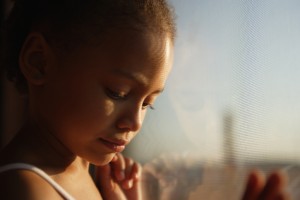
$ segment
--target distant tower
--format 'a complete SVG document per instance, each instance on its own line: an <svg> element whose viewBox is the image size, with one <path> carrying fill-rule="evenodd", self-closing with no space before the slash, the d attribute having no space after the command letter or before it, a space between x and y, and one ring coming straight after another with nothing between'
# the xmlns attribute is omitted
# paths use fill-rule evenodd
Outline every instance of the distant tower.
<svg viewBox="0 0 300 200"><path fill-rule="evenodd" d="M234 143L233 126L233 117L232 112L228 111L227 110L224 114L223 119L223 146L224 160L225 164L230 165L234 165L235 161Z"/></svg>

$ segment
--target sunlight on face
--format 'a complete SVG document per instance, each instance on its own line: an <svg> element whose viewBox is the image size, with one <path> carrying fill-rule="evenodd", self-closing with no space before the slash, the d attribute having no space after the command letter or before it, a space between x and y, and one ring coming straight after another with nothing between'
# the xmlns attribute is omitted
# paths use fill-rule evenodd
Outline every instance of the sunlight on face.
<svg viewBox="0 0 300 200"><path fill-rule="evenodd" d="M57 137L70 151L91 162L101 164L109 162L116 152L120 152L136 135L141 127L148 108L152 107L156 99L163 90L172 65L173 53L173 43L168 36L150 32L141 32L129 30L120 34L116 32L107 34L100 45L87 45L70 52L66 57L56 61L51 67L55 68L43 90L40 112L49 127Z"/></svg>
<svg viewBox="0 0 300 200"><path fill-rule="evenodd" d="M112 101L106 100L104 104L104 111L106 116L109 117L114 111L114 106Z"/></svg>

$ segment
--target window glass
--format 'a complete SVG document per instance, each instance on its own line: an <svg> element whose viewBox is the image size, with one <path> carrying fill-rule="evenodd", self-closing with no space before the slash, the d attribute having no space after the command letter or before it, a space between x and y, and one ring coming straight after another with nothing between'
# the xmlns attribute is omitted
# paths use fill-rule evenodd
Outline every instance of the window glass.
<svg viewBox="0 0 300 200"><path fill-rule="evenodd" d="M300 192L296 190L300 185L299 163L300 159L300 125L299 121L300 105L300 58L299 54L300 50L300 2L295 0L287 0L283 1L275 0L256 1L226 0L221 1L213 0L171 0L177 15L178 32L175 47L175 57L173 70L168 81L166 89L156 102L154 111L149 111L142 130L126 152L146 165L154 162L160 162L162 167L166 167L166 160L180 160L179 163L185 162L187 166L196 166L195 170L191 167L189 181L194 177L199 177L199 181L194 188L190 189L189 199L197 199L201 197L207 199L239 199L244 186L245 178L249 169L257 166L267 172L279 168L287 171L290 177L289 189L295 199L300 199ZM174 173L175 177L183 180L178 173ZM172 166L177 162L170 161Z"/></svg>

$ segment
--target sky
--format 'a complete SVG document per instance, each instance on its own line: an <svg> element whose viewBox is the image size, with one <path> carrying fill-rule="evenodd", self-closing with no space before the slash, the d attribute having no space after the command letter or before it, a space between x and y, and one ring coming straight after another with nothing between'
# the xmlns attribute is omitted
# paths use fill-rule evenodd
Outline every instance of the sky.
<svg viewBox="0 0 300 200"><path fill-rule="evenodd" d="M242 162L256 160L265 160L291 162L300 162L300 125L299 121L300 111L300 46L300 2L295 0L171 0L176 12L178 29L175 51L174 66L168 81L166 89L155 105L155 110L148 113L143 129L131 147L134 151L134 156L141 160L146 160L157 156L162 152L191 152L204 161L223 162L230 151L236 162Z"/></svg>

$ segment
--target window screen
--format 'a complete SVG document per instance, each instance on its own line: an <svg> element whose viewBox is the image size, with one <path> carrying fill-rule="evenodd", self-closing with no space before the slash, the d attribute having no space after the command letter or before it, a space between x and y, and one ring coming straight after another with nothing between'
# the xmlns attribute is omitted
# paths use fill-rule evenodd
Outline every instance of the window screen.
<svg viewBox="0 0 300 200"><path fill-rule="evenodd" d="M164 92L156 102L154 111L148 111L142 130L126 152L146 166L153 165L165 170L172 185L172 179L178 179L184 184L195 184L188 189L187 199L239 199L245 186L245 179L249 170L253 168L259 168L268 173L272 170L279 169L286 171L290 179L288 188L295 200L300 198L300 180L299 175L300 147L300 125L299 121L300 105L300 86L299 82L300 72L300 2L295 0L262 0L221 0L171 0L177 15L178 32L176 40L174 66ZM149 183L149 188L158 193L163 190L163 183ZM189 172L182 176L180 170L183 165Z"/></svg>

